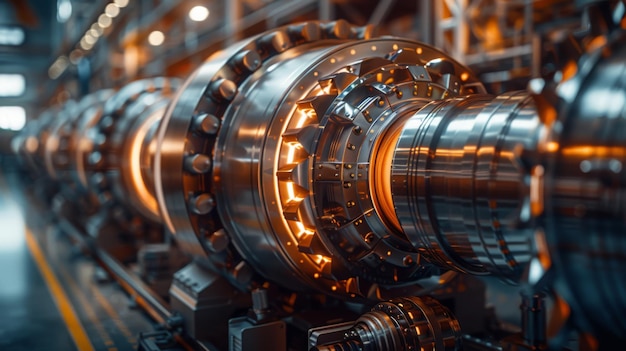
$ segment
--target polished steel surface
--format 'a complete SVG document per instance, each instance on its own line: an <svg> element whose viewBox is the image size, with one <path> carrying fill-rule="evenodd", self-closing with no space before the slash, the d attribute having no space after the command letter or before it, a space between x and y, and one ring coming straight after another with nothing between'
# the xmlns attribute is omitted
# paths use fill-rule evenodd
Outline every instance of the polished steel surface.
<svg viewBox="0 0 626 351"><path fill-rule="evenodd" d="M97 245L104 246L110 232L145 238L156 227L161 241L165 226L179 247L193 261L174 275L172 310L183 315L181 323L193 337L222 332L237 310L248 308L251 293L260 287L276 300L262 309L312 330L317 324L299 321L302 306L362 313L367 303L375 303L374 309L361 315L338 343L316 346L318 350L459 350L460 324L441 303L424 295L432 295L456 311L477 311L459 297L471 289L474 297L484 292L482 282L499 279L518 287L525 297L518 340L496 336L499 345L491 344L492 335L462 338L491 351L518 343L529 348L564 347L572 330L580 333L580 342L605 348L625 335L626 293L626 192L626 37L625 4L615 6L621 15L608 16L611 6L590 7L578 33L559 32L549 38L555 57L544 68L545 77L532 81L528 90L489 96L473 72L436 49L412 40L393 37L372 37L372 27L357 27L343 21L290 24L245 40L211 56L184 84L163 77L133 82L113 95L106 91L43 115L16 139L13 147L33 170L39 170L61 188L50 191L55 206L72 221L96 228ZM69 193L84 199L96 195L101 206L82 219L62 204ZM106 256L125 252L131 261L138 247L121 240ZM347 320L331 325L314 336L335 338ZM131 290L138 290L124 267L112 269ZM144 304L162 319L178 316L152 303ZM483 329L507 327L480 324L488 309L479 305L480 316L473 319ZM544 307L554 313L547 328ZM474 279L466 285L452 278ZM112 225L121 217L125 225Z"/></svg>
<svg viewBox="0 0 626 351"><path fill-rule="evenodd" d="M113 94L114 90L103 90L87 96L80 101L81 111L81 115L74 128L71 138L71 145L68 149L72 173L75 185L83 192L89 192L86 171L86 162L88 155L93 149L93 143L99 142L97 138L92 137L89 132L99 120L102 113L104 102L108 100Z"/></svg>
<svg viewBox="0 0 626 351"><path fill-rule="evenodd" d="M70 130L72 121L77 117L77 103L72 100L66 102L54 119L46 129L49 135L42 135L43 160L47 174L50 178L58 180L57 167L60 164L66 165L69 161L59 151L65 145L62 145L62 135Z"/></svg>
<svg viewBox="0 0 626 351"><path fill-rule="evenodd" d="M433 275L432 266L418 264L415 250L398 228L389 227L374 208L369 164L376 161L379 140L401 111L418 109L429 101L463 94L483 92L482 86L467 69L433 48L407 40L392 38L357 40L368 31L340 21L287 26L261 35L207 62L186 85L168 112L159 132L160 148L157 152L157 186L166 224L186 250L218 270L239 265L238 260L243 260L268 279L303 291L315 286L317 290L341 296L377 299L387 294L386 287L415 281ZM223 226L234 246L227 257L211 255L207 243ZM211 166L201 172L188 166L185 158L211 157Z"/></svg>
<svg viewBox="0 0 626 351"><path fill-rule="evenodd" d="M354 326L344 333L344 341L328 345L317 345L310 350L316 351L351 350L377 351L413 350L434 351L454 351L462 349L461 337L459 323L446 307L433 298L427 297L401 298L379 303L374 306L370 312L364 314L355 322Z"/></svg>
<svg viewBox="0 0 626 351"><path fill-rule="evenodd" d="M430 103L407 120L399 137L393 158L390 192L393 196L397 216L404 232L426 260L448 268L474 274L495 274L506 279L517 280L531 259L534 228L533 216L531 209L531 174L539 142L545 133L537 114L531 96L525 92L514 92L495 97L484 95L471 96Z"/></svg>
<svg viewBox="0 0 626 351"><path fill-rule="evenodd" d="M152 78L134 82L126 86L106 100L101 114L92 111L93 118L90 122L83 124L81 131L88 139L96 141L91 144L86 143L80 152L82 163L85 167L84 177L97 195L100 202L108 205L113 198L129 210L154 223L162 223L154 193L154 182L152 178L152 168L155 147L150 141L171 99L171 95L177 88L179 83L176 79L160 78Z"/></svg>
<svg viewBox="0 0 626 351"><path fill-rule="evenodd" d="M572 312L581 327L598 335L624 335L626 322L623 317L626 312L626 275L624 269L626 262L626 160L626 34L623 30L598 36L595 47L591 46L577 62L571 61L574 73L559 82L554 91L559 98L559 103L541 110L542 118L553 127L546 152L547 164L545 175L546 208L545 238L552 267L556 270L556 290L571 304Z"/></svg>

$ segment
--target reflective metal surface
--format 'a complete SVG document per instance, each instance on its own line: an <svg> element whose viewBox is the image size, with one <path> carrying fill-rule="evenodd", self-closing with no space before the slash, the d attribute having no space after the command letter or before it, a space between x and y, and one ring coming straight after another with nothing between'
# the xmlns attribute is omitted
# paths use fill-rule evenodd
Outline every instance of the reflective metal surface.
<svg viewBox="0 0 626 351"><path fill-rule="evenodd" d="M602 337L621 335L626 331L626 323L623 317L626 312L626 282L624 270L626 262L626 172L623 167L626 163L626 49L626 32L618 31L597 36L577 62L571 61L569 75L556 85L555 90L545 92L546 96L558 96L558 103L540 110L542 117L551 127L550 144L546 151L547 163L545 182L546 201L545 238L551 267L556 271L556 289L571 306L577 325Z"/></svg>
<svg viewBox="0 0 626 351"><path fill-rule="evenodd" d="M385 189L392 194L397 216L404 232L426 260L447 268L473 274L491 274L517 281L531 257L534 225L531 204L532 169L536 157L537 147L545 131L540 122L530 95L523 91L494 97L478 95L430 103L407 120L399 136L393 157L391 183Z"/></svg>
<svg viewBox="0 0 626 351"><path fill-rule="evenodd" d="M400 109L416 109L431 100L484 90L469 71L433 48L402 39L376 39L363 42L353 41L370 32L339 22L287 26L264 34L206 63L187 84L168 113L160 131L160 149L157 154L157 189L163 188L162 202L166 221L184 249L217 268L239 265L237 253L266 278L305 291L312 285L327 293L352 297L377 296L384 294L378 284L390 286L432 275L428 267L417 265L414 250L397 228L388 228L375 210L371 199L369 165L376 157L376 140L393 120ZM229 249L228 262L212 254L205 242L223 227L237 250ZM202 172L189 172L182 157L212 156L212 167ZM175 167L184 171L180 175L169 170Z"/></svg>
<svg viewBox="0 0 626 351"><path fill-rule="evenodd" d="M316 351L351 350L377 351L412 350L432 351L437 350L446 351L461 350L462 346L460 338L460 326L447 308L432 298L426 297L422 298L403 298L377 304L370 312L363 314L349 330L345 332L344 341L334 344L314 346L311 350Z"/></svg>
<svg viewBox="0 0 626 351"><path fill-rule="evenodd" d="M172 94L179 84L178 80L163 78L152 78L131 83L106 100L101 115L83 130L87 137L96 142L81 150L85 167L85 176L91 188L95 190L101 202L106 204L113 199L122 204L130 210L155 223L161 222L154 193L153 169L152 169L154 154L156 148L153 136L169 102Z"/></svg>
<svg viewBox="0 0 626 351"><path fill-rule="evenodd" d="M531 82L529 90L490 96L471 71L435 48L407 39L374 36L370 27L356 27L343 21L292 24L249 38L212 56L183 84L162 77L134 82L109 97L108 92L63 108L54 121L42 120L27 129L14 145L30 166L78 188L93 189L103 207L85 222L105 228L121 216L125 232L139 237L149 232L143 224L163 224L192 262L174 274L170 291L174 316L191 337L226 346L227 327L233 322L232 334L242 338L248 327L258 332L269 326L280 336L285 325L310 332L308 346L320 350L460 350L462 320L471 320L483 334L462 336L468 350L565 348L572 330L577 332L582 346L590 334L602 350L625 336L626 292L626 203L624 165L626 161L626 37L623 4L620 16L607 12L611 7L595 5L584 15L589 25L584 40L557 32L564 42L551 44L564 57L547 62L545 78ZM466 306L463 293L482 294L487 275L519 286L524 296L518 331L483 321L496 319L485 306ZM323 323L302 315L323 308ZM333 309L354 317L331 322ZM126 243L114 249L134 253L136 248ZM250 302L262 291L262 309ZM604 27L599 29L589 19L603 19ZM551 325L546 327L547 309L552 308Z"/></svg>

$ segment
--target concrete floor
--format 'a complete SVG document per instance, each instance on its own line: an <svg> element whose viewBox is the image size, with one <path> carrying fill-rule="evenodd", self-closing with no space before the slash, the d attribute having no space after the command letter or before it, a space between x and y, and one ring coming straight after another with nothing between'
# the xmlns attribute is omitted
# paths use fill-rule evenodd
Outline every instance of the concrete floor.
<svg viewBox="0 0 626 351"><path fill-rule="evenodd" d="M107 279L95 263L77 250L65 236L48 223L46 210L36 209L26 198L17 179L24 177L15 170L4 168L0 176L0 350L65 350L95 350L118 351L136 349L138 333L154 330L152 323L143 312L135 308L131 300L117 284Z"/></svg>

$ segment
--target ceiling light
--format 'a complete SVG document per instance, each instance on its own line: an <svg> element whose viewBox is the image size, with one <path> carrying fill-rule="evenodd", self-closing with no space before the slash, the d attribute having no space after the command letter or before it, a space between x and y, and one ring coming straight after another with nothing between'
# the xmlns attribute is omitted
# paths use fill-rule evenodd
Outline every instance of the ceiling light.
<svg viewBox="0 0 626 351"><path fill-rule="evenodd" d="M48 70L48 74L50 78L54 80L61 76L68 66L69 65L68 58L64 56L59 56L50 67ZM81 41L82 45L83 41Z"/></svg>
<svg viewBox="0 0 626 351"><path fill-rule="evenodd" d="M18 46L23 44L25 40L25 34L24 30L19 27L7 26L0 26L0 45Z"/></svg>
<svg viewBox="0 0 626 351"><path fill-rule="evenodd" d="M99 36L101 35L100 31L93 29L89 29L87 33L91 36L95 38L101 37Z"/></svg>
<svg viewBox="0 0 626 351"><path fill-rule="evenodd" d="M112 23L112 19L104 14L102 14L101 16L100 14L98 21L98 25L102 28L108 28Z"/></svg>
<svg viewBox="0 0 626 351"><path fill-rule="evenodd" d="M158 46L162 45L165 39L165 38L164 34L160 31L154 31L149 34L148 39L149 44L153 46Z"/></svg>
<svg viewBox="0 0 626 351"><path fill-rule="evenodd" d="M25 125L26 121L26 113L24 108L20 106L0 106L0 128L5 129L17 131L22 129Z"/></svg>
<svg viewBox="0 0 626 351"><path fill-rule="evenodd" d="M121 8L128 6L129 0L114 0L115 5L116 5Z"/></svg>
<svg viewBox="0 0 626 351"><path fill-rule="evenodd" d="M0 74L0 97L12 97L21 96L25 91L25 79L24 75L20 74Z"/></svg>
<svg viewBox="0 0 626 351"><path fill-rule="evenodd" d="M97 40L98 39L92 36L88 33L84 36L84 38L85 42L90 45L93 46L93 44L95 44Z"/></svg>
<svg viewBox="0 0 626 351"><path fill-rule="evenodd" d="M92 35L97 36L93 34L95 33L99 33L96 35L98 36L102 35L103 31L103 28L100 27L98 23L94 23L90 28L90 29L92 32L93 30Z"/></svg>
<svg viewBox="0 0 626 351"><path fill-rule="evenodd" d="M110 17L113 18L119 15L120 9L115 4L111 3L107 5L105 9L105 14Z"/></svg>
<svg viewBox="0 0 626 351"><path fill-rule="evenodd" d="M206 7L202 6L194 6L189 12L189 17L192 21L199 22L203 21L207 19L209 15L209 11Z"/></svg>
<svg viewBox="0 0 626 351"><path fill-rule="evenodd" d="M68 21L71 16L72 12L72 6L70 0L58 0L57 3L57 21L61 23L64 23Z"/></svg>
<svg viewBox="0 0 626 351"><path fill-rule="evenodd" d="M77 64L80 59L81 57L82 59L82 53L80 50L76 49L75 49L70 53L69 58L70 62L73 64Z"/></svg>
<svg viewBox="0 0 626 351"><path fill-rule="evenodd" d="M82 49L86 51L90 50L93 46L93 44L89 44L85 39L84 37L83 40L81 40L80 44L79 44Z"/></svg>

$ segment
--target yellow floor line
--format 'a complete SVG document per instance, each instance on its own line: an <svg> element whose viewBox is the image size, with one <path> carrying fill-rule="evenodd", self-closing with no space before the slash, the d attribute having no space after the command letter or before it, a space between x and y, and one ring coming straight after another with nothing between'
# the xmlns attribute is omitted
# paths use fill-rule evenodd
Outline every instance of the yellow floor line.
<svg viewBox="0 0 626 351"><path fill-rule="evenodd" d="M25 238L29 249L48 287L66 325L69 332L79 351L93 351L94 348L89 339L66 294L48 263L34 236L27 227L25 230Z"/></svg>

